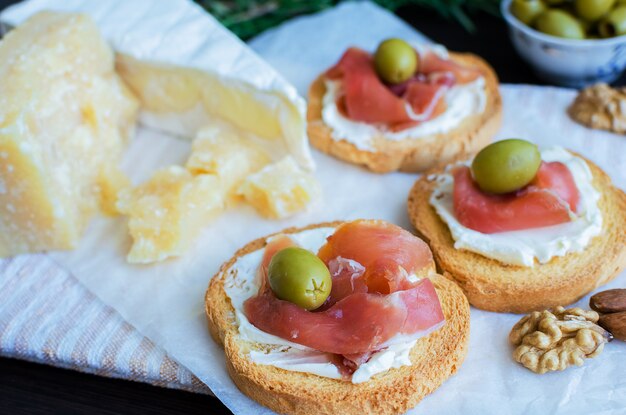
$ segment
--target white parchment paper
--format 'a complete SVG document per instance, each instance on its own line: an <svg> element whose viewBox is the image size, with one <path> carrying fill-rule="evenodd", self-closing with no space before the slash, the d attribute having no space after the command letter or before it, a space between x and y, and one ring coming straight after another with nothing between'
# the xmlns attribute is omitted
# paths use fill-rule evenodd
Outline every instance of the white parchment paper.
<svg viewBox="0 0 626 415"><path fill-rule="evenodd" d="M196 246L183 258L152 266L131 266L124 261L130 242L123 219L100 219L93 222L77 251L52 255L57 262L69 270L109 305L115 308L132 324L200 378L235 414L265 414L271 412L247 398L237 390L226 373L223 352L209 337L203 310L203 296L210 278L237 249L253 239L286 227L336 219L377 218L388 220L410 229L406 211L406 196L417 175L400 173L377 175L314 152L318 166L317 175L323 186L324 198L307 212L285 221L263 220L250 207L242 206L230 210L204 231ZM584 367L538 376L513 362L507 339L510 328L521 316L491 313L472 309L469 355L457 374L410 412L416 414L442 413L451 414L626 414L626 343L612 342L599 357L588 361ZM302 95L315 76L334 62L350 44L372 49L379 40L391 36L419 40L424 38L394 16L368 3L342 4L333 10L309 17L300 18L262 35L252 43L253 48L298 88ZM525 86L503 86L504 125L497 138L522 137L544 145L559 144L582 153L603 167L619 187L626 188L626 137L586 129L569 120L564 110L576 94L571 90ZM126 169L135 181L144 180L155 167L185 161L190 144L146 130L140 130L126 157ZM622 274L605 288L626 286L626 275ZM587 296L578 304L587 306Z"/></svg>

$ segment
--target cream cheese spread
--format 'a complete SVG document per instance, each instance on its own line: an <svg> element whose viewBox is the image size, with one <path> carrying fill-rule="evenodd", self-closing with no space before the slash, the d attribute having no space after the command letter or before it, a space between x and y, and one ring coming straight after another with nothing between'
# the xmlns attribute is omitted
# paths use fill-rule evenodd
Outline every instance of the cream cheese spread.
<svg viewBox="0 0 626 415"><path fill-rule="evenodd" d="M235 311L235 317L239 326L239 334L243 340L259 343L269 346L267 351L251 350L249 357L254 363L275 366L286 370L310 373L329 378L342 379L341 374L336 366L331 362L332 355L292 342L265 332L252 325L243 313L243 304L249 298L257 294L260 286L260 282L257 277L257 271L262 259L264 250L260 249L240 257L231 268L225 282L225 290ZM367 362L359 366L353 374L351 379L352 383L359 383L367 381L374 375L391 369L411 364L410 357L410 352L417 340L409 338L405 341L388 341L389 346L382 350L373 354ZM334 231L333 227L311 229L289 235L298 245L316 253Z"/></svg>
<svg viewBox="0 0 626 415"><path fill-rule="evenodd" d="M488 234L481 233L463 226L455 217L453 203L453 176L448 172L430 177L431 180L436 180L437 184L430 198L430 203L441 218L448 226L455 242L454 247L474 252L507 264L533 267L536 259L539 263L545 263L557 256L563 256L569 253L583 251L593 238L602 232L602 215L598 205L601 195L593 186L593 176L586 162L560 147L541 148L542 160L548 162L561 162L568 167L580 192L580 200L579 211L574 220L570 222L547 227Z"/></svg>
<svg viewBox="0 0 626 415"><path fill-rule="evenodd" d="M383 125L375 125L351 120L342 114L335 103L342 92L342 86L341 81L325 80L326 91L323 98L322 119L332 130L332 139L348 141L362 151L374 151L374 139L379 136L392 141L411 139L418 139L435 134L444 133L456 128L461 122L469 116L482 113L486 106L485 78L481 77L472 82L460 85L455 85L446 92L444 96L447 106L446 110L438 116L413 127L396 132L391 132ZM443 57L447 57L447 51L438 45L431 47L434 52ZM425 53L427 47L414 45L420 54Z"/></svg>

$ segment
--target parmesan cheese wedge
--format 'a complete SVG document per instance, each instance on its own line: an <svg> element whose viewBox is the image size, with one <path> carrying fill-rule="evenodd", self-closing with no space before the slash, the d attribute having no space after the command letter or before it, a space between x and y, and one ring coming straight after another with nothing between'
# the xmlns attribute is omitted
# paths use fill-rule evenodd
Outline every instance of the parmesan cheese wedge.
<svg viewBox="0 0 626 415"><path fill-rule="evenodd" d="M215 120L226 121L234 126L259 137L275 161L289 155L303 168L310 170L314 168L305 131L305 103L292 86L242 42L196 4L188 0L112 0L104 1L82 0L28 0L5 9L0 15L0 22L9 27L18 25L30 16L42 10L53 10L85 13L91 16L117 53L117 68L123 79L140 98L142 105L140 120L147 126L192 139L200 128Z"/></svg>
<svg viewBox="0 0 626 415"><path fill-rule="evenodd" d="M119 160L135 121L137 104L114 72L113 53L100 34L96 25L88 16L43 12L31 18L0 41L0 257L45 250L74 248L90 218L100 209L111 212L118 190L129 183L118 169Z"/></svg>

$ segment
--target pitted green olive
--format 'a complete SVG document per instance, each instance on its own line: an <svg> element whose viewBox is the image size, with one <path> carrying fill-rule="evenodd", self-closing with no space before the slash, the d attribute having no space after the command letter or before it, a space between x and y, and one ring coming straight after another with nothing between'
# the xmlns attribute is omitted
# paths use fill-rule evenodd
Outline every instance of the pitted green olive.
<svg viewBox="0 0 626 415"><path fill-rule="evenodd" d="M547 9L543 1L544 0L514 0L511 4L511 13L522 22L527 25L532 25L536 18Z"/></svg>
<svg viewBox="0 0 626 415"><path fill-rule="evenodd" d="M593 22L601 18L611 10L615 3L615 0L576 0L574 4L576 13L578 17L587 21Z"/></svg>
<svg viewBox="0 0 626 415"><path fill-rule="evenodd" d="M486 192L497 194L509 193L522 188L531 182L536 175L541 163L541 156L536 145L521 139L509 139L493 143L482 149L473 160L471 168L473 177L480 189Z"/></svg>
<svg viewBox="0 0 626 415"><path fill-rule="evenodd" d="M414 49L406 41L399 39L393 38L383 41L378 47L374 56L374 61L377 74L386 82L394 84L401 83L412 77L417 69L418 63L418 56Z"/></svg>
<svg viewBox="0 0 626 415"><path fill-rule="evenodd" d="M332 281L329 270L321 259L311 252L305 249L297 247L290 247L277 252L271 259L268 270L268 277L270 286L275 295L280 299L291 302L307 310L313 310L319 307L325 302L331 291Z"/></svg>
<svg viewBox="0 0 626 415"><path fill-rule="evenodd" d="M585 36L584 30L578 20L570 14L562 10L556 9L549 9L538 16L535 23L537 30L550 35L560 37L574 39L583 39Z"/></svg>
<svg viewBox="0 0 626 415"><path fill-rule="evenodd" d="M626 34L626 5L621 5L610 11L606 17L599 22L598 27L599 34L603 37L607 37L620 36Z"/></svg>

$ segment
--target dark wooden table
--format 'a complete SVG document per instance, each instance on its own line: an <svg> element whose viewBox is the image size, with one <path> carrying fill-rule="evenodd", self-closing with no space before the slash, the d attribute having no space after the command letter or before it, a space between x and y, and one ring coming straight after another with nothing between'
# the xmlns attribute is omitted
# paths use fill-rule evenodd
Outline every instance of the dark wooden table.
<svg viewBox="0 0 626 415"><path fill-rule="evenodd" d="M216 398L179 391L170 390L134 382L104 378L12 359L0 358L0 414L119 414L123 413L160 414L231 414ZM504 22L498 18L484 14L473 16L479 30L474 34L469 34L462 28L441 18L432 12L410 6L400 9L398 14L408 22L435 41L443 44L452 50L473 52L480 55L493 65L502 82L515 83L542 84L525 63L518 57L510 44ZM15 1L0 0L0 10ZM622 85L626 84L626 77L622 76L616 83Z"/></svg>

